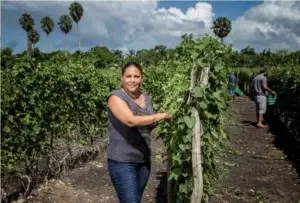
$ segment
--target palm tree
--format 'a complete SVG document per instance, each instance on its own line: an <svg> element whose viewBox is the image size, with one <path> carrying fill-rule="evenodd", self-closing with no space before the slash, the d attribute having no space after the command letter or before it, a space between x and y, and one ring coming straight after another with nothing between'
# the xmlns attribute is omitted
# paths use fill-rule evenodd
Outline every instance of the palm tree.
<svg viewBox="0 0 300 203"><path fill-rule="evenodd" d="M80 51L80 39L79 30L79 26L78 24L80 20L83 15L84 10L83 9L82 5L77 2L75 2L71 4L69 8L69 14L75 22L77 25L78 42L78 48Z"/></svg>
<svg viewBox="0 0 300 203"><path fill-rule="evenodd" d="M29 31L33 29L34 25L35 25L34 20L31 16L32 15L26 14L28 13L23 13L19 19L19 22L22 27L26 32L27 36L27 40L28 38L28 35ZM27 50L29 57L31 54L31 42L28 40L27 41Z"/></svg>
<svg viewBox="0 0 300 203"><path fill-rule="evenodd" d="M54 26L54 22L50 17L46 16L45 17L41 19L41 22L40 20L42 30L46 33L47 37L47 40L49 35L53 30ZM49 40L48 42L48 49L49 47Z"/></svg>
<svg viewBox="0 0 300 203"><path fill-rule="evenodd" d="M221 39L221 43L223 43L223 39L230 33L231 29L231 22L225 17L219 17L213 22L213 26L212 28L215 35Z"/></svg>
<svg viewBox="0 0 300 203"><path fill-rule="evenodd" d="M121 59L123 56L123 52L121 50L117 49L113 51L113 54L119 58Z"/></svg>
<svg viewBox="0 0 300 203"><path fill-rule="evenodd" d="M19 18L19 22L23 29L27 32L29 32L34 26L35 25L34 20L31 16L32 15L30 15L26 13L25 13Z"/></svg>
<svg viewBox="0 0 300 203"><path fill-rule="evenodd" d="M132 57L136 55L135 51L131 49L129 51L129 57Z"/></svg>
<svg viewBox="0 0 300 203"><path fill-rule="evenodd" d="M33 29L29 31L28 34L28 42L29 40L32 44L32 45L36 44L39 40L40 38L40 34L34 29Z"/></svg>
<svg viewBox="0 0 300 203"><path fill-rule="evenodd" d="M58 24L61 30L61 31L65 33L65 48L66 50L67 42L66 36L72 29L72 24L73 22L71 18L69 17L71 16L66 15L62 15L64 16L61 16L59 21Z"/></svg>

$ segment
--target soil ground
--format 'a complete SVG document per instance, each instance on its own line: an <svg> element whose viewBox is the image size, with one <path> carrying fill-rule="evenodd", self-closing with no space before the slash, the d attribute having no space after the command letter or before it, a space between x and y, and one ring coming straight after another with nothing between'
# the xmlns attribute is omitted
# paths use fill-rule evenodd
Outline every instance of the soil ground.
<svg viewBox="0 0 300 203"><path fill-rule="evenodd" d="M235 112L231 119L226 126L227 131L230 139L230 146L226 148L226 151L222 160L225 171L224 177L215 188L215 195L209 199L209 203L279 203L300 203L300 187L298 169L288 158L283 149L278 149L274 143L276 137L266 129L259 129L255 127L255 110L253 102L248 97L240 97L235 103L231 103L230 106ZM108 175L106 161L105 152L103 155L77 169L68 172L59 179L54 179L42 185L36 190L34 190L28 198L20 200L17 202L37 203L118 203L117 197ZM166 163L163 162L165 150L162 140L153 140L153 149L152 172L145 192L143 198L143 203L166 203Z"/></svg>
<svg viewBox="0 0 300 203"><path fill-rule="evenodd" d="M210 203L283 203L300 203L300 184L298 171L299 167L287 158L292 155L283 153L288 150L284 148L280 150L276 145L281 146L290 138L277 138L281 136L276 132L270 133L270 129L272 128L272 124L267 128L260 129L255 126L256 117L255 112L255 104L247 97L238 98L235 103L231 105L235 113L234 114L235 119L226 126L230 141L230 146L226 151L223 161L226 171L225 177L219 185L217 189L215 197L211 198ZM278 145L278 139L281 139L281 144ZM298 153L295 151L289 151L292 153ZM300 160L300 154L298 154L298 160ZM292 146L284 146L288 148Z"/></svg>

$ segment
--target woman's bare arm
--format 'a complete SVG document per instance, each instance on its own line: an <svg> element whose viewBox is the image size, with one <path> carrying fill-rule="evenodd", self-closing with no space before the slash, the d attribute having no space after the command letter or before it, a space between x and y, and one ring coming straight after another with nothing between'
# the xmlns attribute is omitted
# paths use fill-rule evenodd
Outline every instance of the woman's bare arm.
<svg viewBox="0 0 300 203"><path fill-rule="evenodd" d="M141 116L137 116L132 113L125 101L114 95L112 95L108 100L108 106L116 118L122 122L124 124L130 127L135 127L151 125L151 124L156 123L164 119L166 119L170 118L170 115L166 113L158 113L150 115Z"/></svg>

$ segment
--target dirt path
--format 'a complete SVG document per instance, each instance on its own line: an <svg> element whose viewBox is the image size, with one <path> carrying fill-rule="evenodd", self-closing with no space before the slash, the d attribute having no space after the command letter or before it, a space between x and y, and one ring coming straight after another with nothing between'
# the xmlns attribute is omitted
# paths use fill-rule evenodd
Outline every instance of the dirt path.
<svg viewBox="0 0 300 203"><path fill-rule="evenodd" d="M242 97L233 105L236 110L236 121L229 122L227 129L230 135L231 143L231 147L227 149L223 160L226 170L226 174L224 178L217 188L216 195L210 199L209 203L242 203L247 202L256 203L298 203L300 199L300 185L296 170L286 158L284 153L273 145L274 136L265 129L258 129L253 126L255 119L253 103L248 98ZM33 203L97 203L118 203L117 198L107 172L106 158L99 156L93 161L88 163L81 167L68 172L58 180L52 180L40 187L39 190L33 192L33 196L22 202ZM142 202L147 203L153 202L162 203L166 203L166 163L163 163L163 154L165 149L161 140L153 140L153 151L152 172Z"/></svg>
<svg viewBox="0 0 300 203"><path fill-rule="evenodd" d="M234 105L236 121L230 122L227 128L231 142L231 147L227 149L223 160L227 173L219 187L216 197L212 198L210 203L242 203L246 202L253 203L300 203L300 188L299 175L294 167L292 167L293 163L288 160L284 152L275 147L274 143L276 138L272 133L269 133L269 128L263 129L259 129L255 127L255 107L253 102L247 97L243 97L238 99Z"/></svg>

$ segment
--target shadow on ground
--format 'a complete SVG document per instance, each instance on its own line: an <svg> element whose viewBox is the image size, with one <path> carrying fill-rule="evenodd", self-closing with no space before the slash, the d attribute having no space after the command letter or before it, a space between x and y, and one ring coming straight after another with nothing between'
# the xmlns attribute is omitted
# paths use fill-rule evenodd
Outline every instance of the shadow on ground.
<svg viewBox="0 0 300 203"><path fill-rule="evenodd" d="M156 190L156 199L155 197L156 203L166 203L167 201L167 172L160 172L156 174L158 180L160 181L158 186Z"/></svg>
<svg viewBox="0 0 300 203"><path fill-rule="evenodd" d="M274 116L273 111L274 111L272 108L268 107L268 112L266 113L265 120L267 120L267 122L269 126L269 132L273 134L275 136L273 144L279 149L283 151L287 156L287 158L291 161L293 165L296 169L299 179L300 177L300 140L295 138L297 137L296 133L291 132L291 130L287 128L281 120L276 116ZM245 121L241 121L242 123L246 125L250 125L256 127L256 122L244 120Z"/></svg>
<svg viewBox="0 0 300 203"><path fill-rule="evenodd" d="M295 166L299 179L300 177L300 140L298 139L299 140L296 139L297 135L294 133L284 125L284 123L277 118L275 116L268 120L270 121L269 124L270 127L269 132L271 132L275 137L274 141L274 145L281 150L286 154L288 159L292 162L293 166L294 168Z"/></svg>
<svg viewBox="0 0 300 203"><path fill-rule="evenodd" d="M240 122L242 123L248 126L248 125L252 125L252 126L256 127L256 122L251 121L247 121L245 120Z"/></svg>

